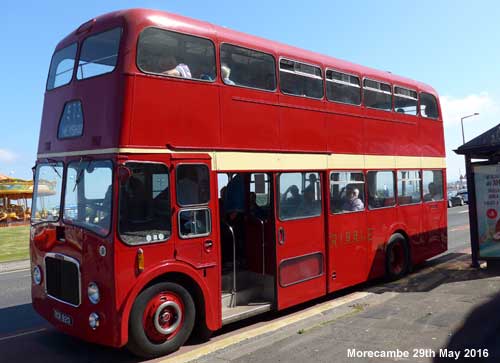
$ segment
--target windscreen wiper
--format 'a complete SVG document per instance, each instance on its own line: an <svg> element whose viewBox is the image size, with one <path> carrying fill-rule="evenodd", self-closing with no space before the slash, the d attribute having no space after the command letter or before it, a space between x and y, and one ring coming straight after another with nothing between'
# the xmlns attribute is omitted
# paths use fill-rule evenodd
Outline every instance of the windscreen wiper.
<svg viewBox="0 0 500 363"><path fill-rule="evenodd" d="M74 192L77 186L81 180L81 178L83 175L84 169L81 168L81 165L84 159L84 158L85 157L81 157L78 166L78 174L72 191ZM89 167L94 160L88 157L85 158L86 159L90 159L89 165L87 165L87 169Z"/></svg>
<svg viewBox="0 0 500 363"><path fill-rule="evenodd" d="M61 175L54 165L55 164L59 163L59 161L52 159L47 158L45 159L47 163L47 164L51 166L54 172L62 179L62 177Z"/></svg>

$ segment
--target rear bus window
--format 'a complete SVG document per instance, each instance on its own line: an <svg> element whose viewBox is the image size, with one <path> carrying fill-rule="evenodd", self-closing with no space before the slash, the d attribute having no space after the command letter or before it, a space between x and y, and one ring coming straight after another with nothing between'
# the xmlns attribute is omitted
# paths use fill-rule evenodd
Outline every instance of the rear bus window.
<svg viewBox="0 0 500 363"><path fill-rule="evenodd" d="M423 183L424 201L426 202L443 200L443 175L441 170L423 170Z"/></svg>
<svg viewBox="0 0 500 363"><path fill-rule="evenodd" d="M394 103L394 107L396 112L410 115L417 115L417 109L418 99L416 91L400 87L395 87Z"/></svg>
<svg viewBox="0 0 500 363"><path fill-rule="evenodd" d="M349 104L358 105L361 103L361 90L359 77L335 71L331 70L326 70L326 85L327 99L331 101Z"/></svg>
<svg viewBox="0 0 500 363"><path fill-rule="evenodd" d="M387 207L395 205L395 196L394 173L391 171L371 171L367 173L369 197L369 208L374 209Z"/></svg>
<svg viewBox="0 0 500 363"><path fill-rule="evenodd" d="M230 85L241 86L271 91L276 89L275 61L273 56L265 53L228 44L222 44L220 49L221 55L221 77L224 83Z"/></svg>
<svg viewBox="0 0 500 363"><path fill-rule="evenodd" d="M213 43L207 39L160 29L156 28L147 28L140 34L138 43L137 54L137 65L140 70L144 72L157 74L165 76L194 79L213 82L216 78L215 55L215 48Z"/></svg>
<svg viewBox="0 0 500 363"><path fill-rule="evenodd" d="M50 66L46 89L49 90L68 84L72 78L74 68L77 49L77 44L75 43L55 52L52 58Z"/></svg>
<svg viewBox="0 0 500 363"><path fill-rule="evenodd" d="M363 83L364 89L364 103L366 107L388 111L392 111L392 99L391 86L388 84L368 79L365 79Z"/></svg>
<svg viewBox="0 0 500 363"><path fill-rule="evenodd" d="M317 99L323 98L323 84L321 68L315 66L286 59L280 59L280 88L283 93L293 95Z"/></svg>
<svg viewBox="0 0 500 363"><path fill-rule="evenodd" d="M427 93L422 92L420 95L420 105L421 115L424 117L436 119L438 118L438 111L436 98L432 95Z"/></svg>
<svg viewBox="0 0 500 363"><path fill-rule="evenodd" d="M119 47L122 30L121 28L117 28L90 36L83 41L77 71L77 79L79 80L97 76L112 72L117 64Z"/></svg>

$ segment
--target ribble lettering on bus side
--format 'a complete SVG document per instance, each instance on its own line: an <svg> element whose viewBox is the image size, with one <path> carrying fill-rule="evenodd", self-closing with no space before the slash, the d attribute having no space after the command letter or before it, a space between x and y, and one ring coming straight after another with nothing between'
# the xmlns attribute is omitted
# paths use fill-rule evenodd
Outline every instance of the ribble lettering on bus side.
<svg viewBox="0 0 500 363"><path fill-rule="evenodd" d="M331 244L337 247L337 245L345 245L365 242L369 242L373 241L374 228L367 228L366 231L362 230L356 230L346 231L335 233L330 234L330 240Z"/></svg>

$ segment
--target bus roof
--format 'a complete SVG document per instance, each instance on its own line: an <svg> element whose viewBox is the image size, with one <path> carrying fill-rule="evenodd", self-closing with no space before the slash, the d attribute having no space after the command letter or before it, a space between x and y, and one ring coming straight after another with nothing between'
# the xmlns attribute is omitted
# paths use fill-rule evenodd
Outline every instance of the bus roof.
<svg viewBox="0 0 500 363"><path fill-rule="evenodd" d="M416 88L421 91L437 95L436 91L430 86L424 83L383 71L360 65L318 53L233 30L206 22L162 11L147 9L128 9L108 13L86 22L81 25L58 44L57 49L61 48L68 44L73 42L86 35L85 27L92 25L93 32L107 29L112 24L125 23L130 27L137 27L139 31L145 27L154 26L211 38L216 38L220 41L242 46L301 61L321 66L325 68L331 68L350 73L357 74L363 77L371 78L397 85Z"/></svg>

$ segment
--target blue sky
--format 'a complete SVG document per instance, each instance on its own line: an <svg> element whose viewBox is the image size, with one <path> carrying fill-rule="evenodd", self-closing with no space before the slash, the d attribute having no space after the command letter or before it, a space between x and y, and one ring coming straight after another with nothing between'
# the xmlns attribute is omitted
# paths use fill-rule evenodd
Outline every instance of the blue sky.
<svg viewBox="0 0 500 363"><path fill-rule="evenodd" d="M123 8L142 7L164 10L207 21L223 26L398 74L430 84L439 92L444 113L449 180L458 179L459 171L464 172L463 159L452 152L461 142L460 117L476 112L481 113L477 117L466 119L464 123L466 141L500 123L500 48L497 43L500 38L500 1L435 1L421 0L417 2L391 1L296 1L278 2L258 0L243 2L220 0L216 2L200 1L121 1L114 0L74 2L52 1L8 1L3 2L4 24L0 37L2 45L0 103L0 173L23 178L31 178L31 168L35 161L46 76L52 52L58 41L84 22L98 15Z"/></svg>

